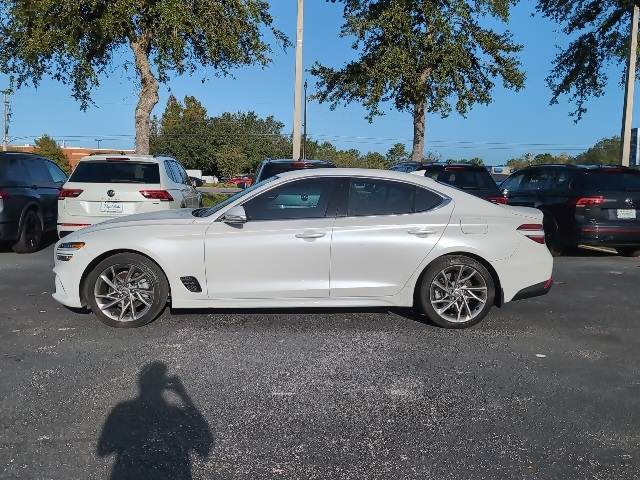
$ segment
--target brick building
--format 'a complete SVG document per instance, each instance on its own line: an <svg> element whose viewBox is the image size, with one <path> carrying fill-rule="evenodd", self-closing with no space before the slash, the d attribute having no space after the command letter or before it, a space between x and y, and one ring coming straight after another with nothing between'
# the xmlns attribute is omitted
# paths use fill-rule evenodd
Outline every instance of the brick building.
<svg viewBox="0 0 640 480"><path fill-rule="evenodd" d="M94 152L115 153L133 154L136 151L132 150L99 149L92 148L74 147L60 147L69 160L72 171L75 167L80 159ZM11 145L8 150L30 152L34 152L34 146L32 145L17 146Z"/></svg>

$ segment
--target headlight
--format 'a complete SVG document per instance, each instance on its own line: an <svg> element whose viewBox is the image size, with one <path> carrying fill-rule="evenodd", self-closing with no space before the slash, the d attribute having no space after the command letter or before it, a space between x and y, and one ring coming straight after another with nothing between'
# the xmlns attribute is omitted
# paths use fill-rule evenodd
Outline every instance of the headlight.
<svg viewBox="0 0 640 480"><path fill-rule="evenodd" d="M64 262L70 261L73 257L72 251L82 249L86 243L82 242L65 242L59 244L57 248L58 252L56 255L56 259L59 261L66 261Z"/></svg>

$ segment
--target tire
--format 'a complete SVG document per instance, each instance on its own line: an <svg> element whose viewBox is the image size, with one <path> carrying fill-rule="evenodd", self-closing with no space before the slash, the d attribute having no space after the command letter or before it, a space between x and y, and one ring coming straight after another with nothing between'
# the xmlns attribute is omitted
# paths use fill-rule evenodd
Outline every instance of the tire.
<svg viewBox="0 0 640 480"><path fill-rule="evenodd" d="M117 328L134 328L142 326L154 320L164 309L166 305L169 291L167 279L159 266L144 256L132 253L122 253L111 256L99 263L87 277L84 286L84 292L87 303L95 315L105 324Z"/></svg>
<svg viewBox="0 0 640 480"><path fill-rule="evenodd" d="M626 247L617 247L616 250L620 256L629 257L639 257L640 255L640 246L630 246Z"/></svg>
<svg viewBox="0 0 640 480"><path fill-rule="evenodd" d="M427 267L424 274L419 288L418 297L420 306L429 319L441 327L457 329L470 327L480 322L488 313L494 304L495 290L493 279L487 269L479 262L469 257L458 255L448 255L437 260Z"/></svg>
<svg viewBox="0 0 640 480"><path fill-rule="evenodd" d="M13 251L21 254L36 252L41 246L43 234L43 227L39 217L35 210L28 210L25 215L23 220L21 229L18 240L12 247Z"/></svg>
<svg viewBox="0 0 640 480"><path fill-rule="evenodd" d="M557 257L562 254L563 246L561 243L559 236L559 232L557 223L553 216L549 214L545 213L543 219L543 226L545 234L545 242L549 251L553 257Z"/></svg>

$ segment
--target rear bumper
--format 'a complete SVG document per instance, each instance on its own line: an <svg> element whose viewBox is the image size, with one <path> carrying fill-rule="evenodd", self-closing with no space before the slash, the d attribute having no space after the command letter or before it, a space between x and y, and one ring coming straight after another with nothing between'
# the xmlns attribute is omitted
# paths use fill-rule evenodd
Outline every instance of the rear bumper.
<svg viewBox="0 0 640 480"><path fill-rule="evenodd" d="M544 282L542 282L525 288L516 293L512 300L520 300L539 296L546 295L550 290L553 284L552 278Z"/></svg>
<svg viewBox="0 0 640 480"><path fill-rule="evenodd" d="M617 225L603 224L601 225L582 225L577 227L577 243L586 245L614 247L621 246L635 246L640 245L640 225Z"/></svg>

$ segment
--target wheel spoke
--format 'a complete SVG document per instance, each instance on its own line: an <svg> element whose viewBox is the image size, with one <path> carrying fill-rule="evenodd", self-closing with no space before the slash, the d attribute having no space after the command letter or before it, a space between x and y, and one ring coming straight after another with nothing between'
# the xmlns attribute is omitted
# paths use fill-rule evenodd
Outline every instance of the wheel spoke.
<svg viewBox="0 0 640 480"><path fill-rule="evenodd" d="M485 310L487 301L488 289L484 275L468 264L457 264L445 267L433 279L430 286L430 303L435 311L442 319L452 323L464 323L472 320Z"/></svg>

